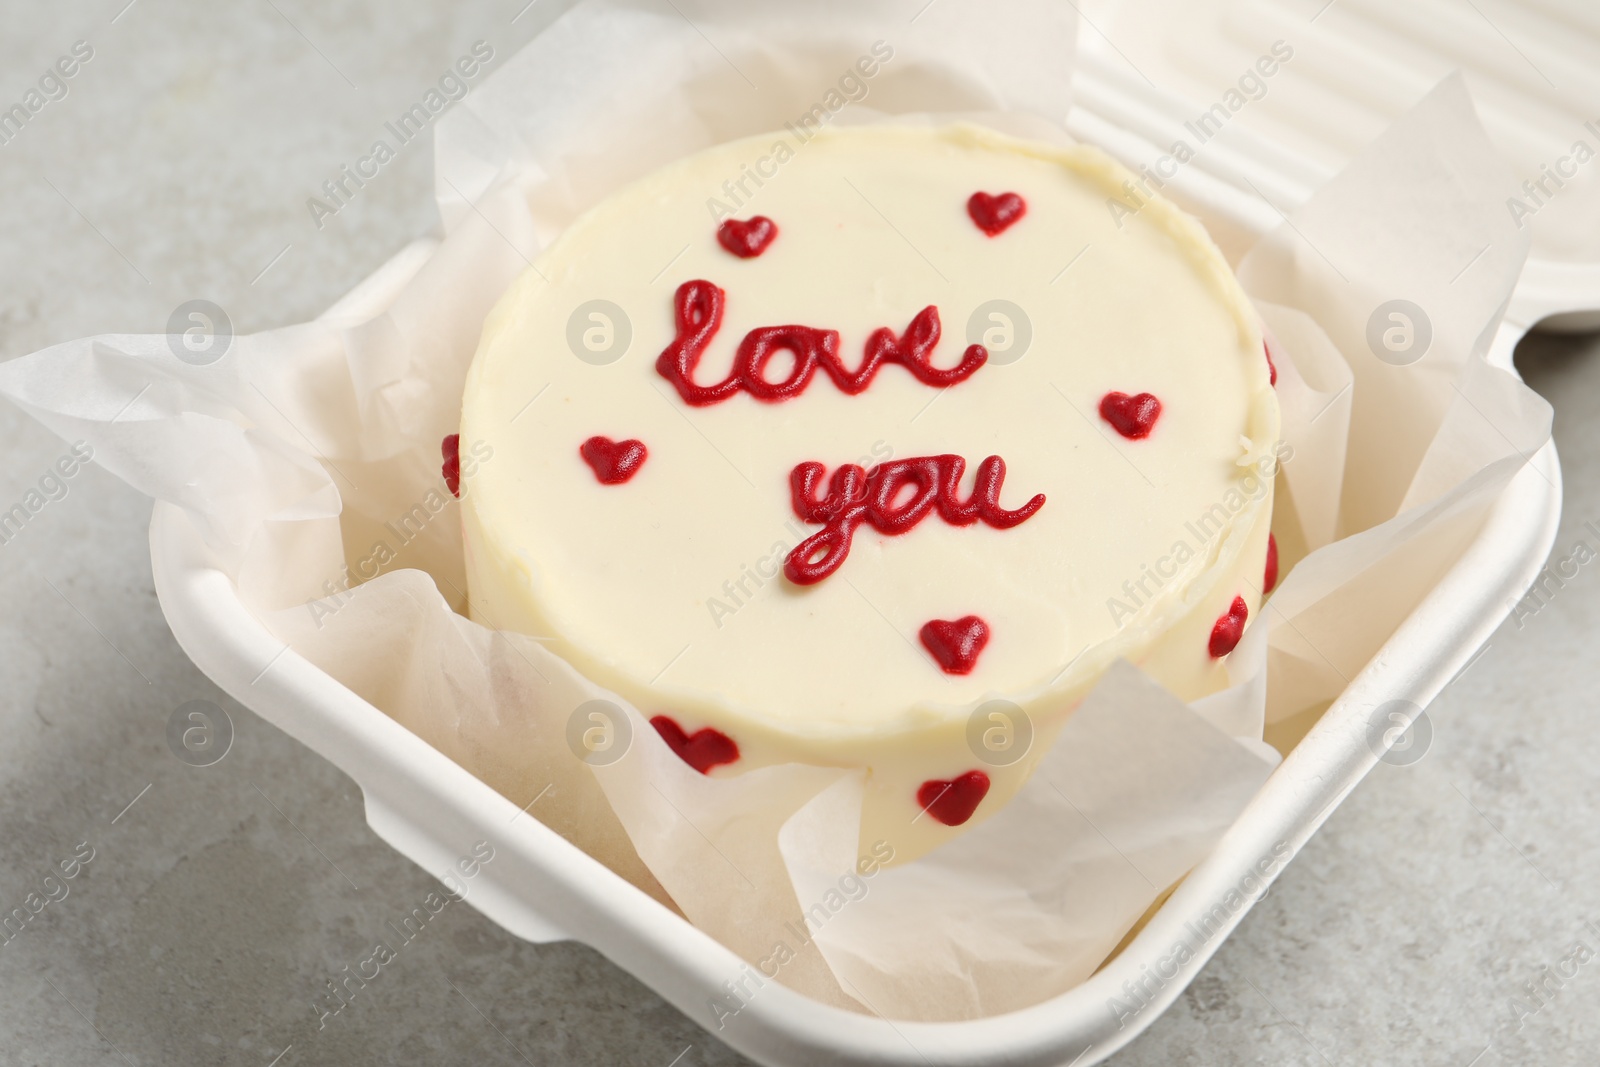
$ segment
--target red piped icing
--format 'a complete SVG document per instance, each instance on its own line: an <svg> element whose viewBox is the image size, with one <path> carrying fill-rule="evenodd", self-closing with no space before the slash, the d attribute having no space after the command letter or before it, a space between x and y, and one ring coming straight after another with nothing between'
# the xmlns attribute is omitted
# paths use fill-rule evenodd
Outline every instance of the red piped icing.
<svg viewBox="0 0 1600 1067"><path fill-rule="evenodd" d="M778 233L778 228L772 220L764 216L755 216L748 220L727 219L721 223L717 231L717 239L724 249L741 258L753 258L762 254Z"/></svg>
<svg viewBox="0 0 1600 1067"><path fill-rule="evenodd" d="M1209 642L1209 652L1212 658L1220 658L1232 652L1240 641L1248 614L1248 609L1243 597L1235 597L1226 614L1219 617L1212 630Z"/></svg>
<svg viewBox="0 0 1600 1067"><path fill-rule="evenodd" d="M730 737L711 727L702 728L691 735L685 733L676 721L666 715L656 715L649 720L651 724L673 752L701 774L708 774L712 767L735 762L739 757L739 747Z"/></svg>
<svg viewBox="0 0 1600 1067"><path fill-rule="evenodd" d="M974 614L953 621L933 620L923 625L919 632L920 640L946 673L960 675L969 674L990 637L990 630L984 620Z"/></svg>
<svg viewBox="0 0 1600 1067"><path fill-rule="evenodd" d="M846 394L857 395L866 389L883 363L899 363L922 383L942 388L965 380L986 362L988 354L983 345L969 345L958 365L945 369L933 367L930 359L942 333L937 308L931 305L918 312L900 337L887 327L877 329L866 340L862 364L853 373L845 368L839 356L839 332L798 325L760 327L751 331L740 341L729 377L710 386L696 384L692 376L701 357L720 329L726 298L724 290L708 281L694 280L679 285L674 298L676 334L655 362L658 373L669 381L687 404L700 407L721 402L742 389L762 401L777 402L801 395L819 368ZM780 351L789 351L795 359L787 379L773 383L763 376L768 363Z"/></svg>
<svg viewBox="0 0 1600 1067"><path fill-rule="evenodd" d="M592 469L597 479L603 484L611 485L625 483L635 475L648 457L648 450L642 442L636 439L629 439L618 442L598 434L584 441L579 450L581 456Z"/></svg>
<svg viewBox="0 0 1600 1067"><path fill-rule="evenodd" d="M1147 392L1134 395L1114 391L1106 394L1100 402L1099 411L1103 419L1111 425L1124 437L1130 439L1143 439L1150 434L1162 410L1162 405L1158 398Z"/></svg>
<svg viewBox="0 0 1600 1067"><path fill-rule="evenodd" d="M1278 548L1273 534L1269 533L1263 582L1263 595L1272 592L1277 583L1279 572Z"/></svg>
<svg viewBox="0 0 1600 1067"><path fill-rule="evenodd" d="M1275 388L1278 375L1275 363L1272 357L1270 344L1264 340L1263 343L1263 349L1269 368L1269 384Z"/></svg>
<svg viewBox="0 0 1600 1067"><path fill-rule="evenodd" d="M991 195L982 191L973 193L967 203L968 213L976 225L991 237L998 236L1026 214L1026 203L1021 196L1013 192Z"/></svg>
<svg viewBox="0 0 1600 1067"><path fill-rule="evenodd" d="M917 797L919 806L938 822L948 826L960 826L970 819L990 788L990 779L983 771L971 770L950 780L927 780L918 788Z"/></svg>
<svg viewBox="0 0 1600 1067"><path fill-rule="evenodd" d="M1027 520L1046 503L1041 493L1016 510L1002 509L998 502L1006 467L1000 456L988 456L978 465L971 494L961 501L957 491L966 464L962 456L945 455L889 461L867 470L849 463L835 469L824 496L817 496L827 468L815 461L800 462L791 472L791 496L795 513L806 523L822 523L824 528L802 541L785 557L784 574L796 585L814 585L838 570L847 557L856 528L865 523L887 536L907 532L934 510L950 525L965 526L979 521L998 529L1011 528ZM914 490L904 502L896 503L908 486Z"/></svg>
<svg viewBox="0 0 1600 1067"><path fill-rule="evenodd" d="M441 470L448 489L456 497L460 497L460 475L459 434L451 434L442 439L442 452L443 462Z"/></svg>

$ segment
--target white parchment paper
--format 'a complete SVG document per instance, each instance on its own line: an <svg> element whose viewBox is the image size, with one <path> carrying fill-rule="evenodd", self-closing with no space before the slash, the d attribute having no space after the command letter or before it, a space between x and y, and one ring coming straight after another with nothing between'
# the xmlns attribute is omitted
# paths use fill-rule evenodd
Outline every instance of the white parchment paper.
<svg viewBox="0 0 1600 1067"><path fill-rule="evenodd" d="M293 649L748 960L720 1009L733 1015L769 980L833 1003L904 1019L964 1019L1020 1007L1055 995L1088 977L1159 896L1207 853L1276 764L1263 727L1324 708L1457 557L1499 489L1548 435L1549 409L1512 376L1482 361L1527 249L1499 203L1502 173L1458 79L1449 80L1248 255L1239 268L1273 335L1287 444L1275 517L1286 576L1228 664L1232 688L1185 707L1122 664L1086 699L1017 801L946 848L911 864L856 870L860 775L792 764L722 780L701 777L672 755L637 711L578 675L535 641L467 621L457 506L439 476L439 440L456 429L463 380L486 312L505 287L574 216L632 178L701 147L823 113L834 123L913 113L963 117L1038 137L1065 138L1074 30L1070 5L1018 0L990 4L597 0L572 10L458 105L437 129L437 190L445 236L414 244L314 322L236 339L221 360L200 367L178 359L167 337L115 335L65 343L0 366L0 391L143 492L182 507L236 582L243 601ZM1426 356L1405 367L1378 360L1365 341L1372 309L1399 296L1425 307L1434 336ZM619 758L600 766L578 760L567 741L575 714L595 700L618 709ZM894 50L873 77L847 77L877 41Z"/></svg>

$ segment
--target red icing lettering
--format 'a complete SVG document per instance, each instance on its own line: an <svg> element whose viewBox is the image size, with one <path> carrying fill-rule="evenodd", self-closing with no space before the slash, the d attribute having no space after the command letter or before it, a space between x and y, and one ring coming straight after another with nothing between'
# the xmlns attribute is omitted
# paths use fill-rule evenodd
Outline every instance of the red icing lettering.
<svg viewBox="0 0 1600 1067"><path fill-rule="evenodd" d="M625 483L635 475L648 457L648 450L641 441L634 439L615 442L606 437L596 435L584 441L579 450L580 454L602 484L608 485Z"/></svg>
<svg viewBox="0 0 1600 1067"><path fill-rule="evenodd" d="M456 497L460 497L460 475L459 434L452 434L443 438L442 445L443 464L441 470L448 489Z"/></svg>
<svg viewBox="0 0 1600 1067"><path fill-rule="evenodd" d="M917 798L919 806L933 818L947 826L960 826L969 820L987 793L991 784L988 776L983 771L971 770L950 780L926 780L918 789Z"/></svg>
<svg viewBox="0 0 1600 1067"><path fill-rule="evenodd" d="M774 402L797 396L805 389L819 361L826 367L838 366L839 334L835 331L792 325L758 328L749 332L741 342L736 352L734 374L743 388L759 400ZM780 350L787 350L795 356L789 378L774 384L763 376L769 360Z"/></svg>
<svg viewBox="0 0 1600 1067"><path fill-rule="evenodd" d="M697 407L719 402L734 394L741 387L737 370L722 382L708 387L693 383L692 375L700 356L720 329L726 292L708 281L688 281L679 286L674 295L676 334L659 356L656 364L657 372L672 383L686 402Z"/></svg>
<svg viewBox="0 0 1600 1067"><path fill-rule="evenodd" d="M772 220L764 216L756 216L744 221L729 219L722 222L717 231L718 242L728 251L741 258L752 258L760 255L778 234L778 228Z"/></svg>
<svg viewBox="0 0 1600 1067"><path fill-rule="evenodd" d="M842 392L855 396L866 389L883 363L899 363L922 383L943 388L965 380L987 361L987 351L982 345L969 345L958 365L943 370L932 365L932 354L942 334L937 308L930 305L914 316L902 337L886 327L875 330L866 341L862 363L854 372L847 369L839 356L839 332L798 325L761 327L747 333L737 348L733 368L726 380L710 385L698 385L693 378L697 363L720 329L727 294L708 280L683 282L674 297L676 334L657 359L656 368L691 406L705 406L723 401L742 389L761 401L776 402L798 396L807 388L819 366ZM794 356L792 369L784 380L774 383L763 375L770 359L781 350Z"/></svg>
<svg viewBox="0 0 1600 1067"><path fill-rule="evenodd" d="M1269 533L1263 583L1263 595L1271 592L1277 584L1279 569L1278 550L1274 535Z"/></svg>
<svg viewBox="0 0 1600 1067"><path fill-rule="evenodd" d="M656 715L649 720L651 724L673 752L701 774L708 774L712 767L735 762L739 757L739 748L733 740L714 728L706 727L688 735L676 721L666 715Z"/></svg>
<svg viewBox="0 0 1600 1067"><path fill-rule="evenodd" d="M822 523L824 528L801 542L787 555L783 572L797 585L816 584L840 568L848 554L855 531L864 522L885 535L904 534L934 510L950 525L964 526L979 521L1003 530L1024 522L1042 507L1046 498L1040 493L1016 510L1002 509L998 502L1006 466L999 456L989 456L978 465L971 494L962 501L957 490L966 464L962 457L948 454L890 461L867 470L850 463L835 469L825 495L817 495L827 468L813 460L800 463L791 472L791 496L795 512L805 523Z"/></svg>
<svg viewBox="0 0 1600 1067"><path fill-rule="evenodd" d="M934 620L924 624L919 633L920 640L947 673L961 675L969 674L990 637L990 631L986 623L977 615L969 615L953 621Z"/></svg>
<svg viewBox="0 0 1600 1067"><path fill-rule="evenodd" d="M1248 614L1248 609L1243 597L1235 597L1226 614L1218 618L1211 633L1209 643L1209 652L1212 658L1220 658L1232 652L1240 641Z"/></svg>
<svg viewBox="0 0 1600 1067"><path fill-rule="evenodd" d="M1020 195L1012 192L1003 193L996 196L981 191L972 194L967 203L968 213L978 227L991 237L997 236L1023 217L1026 212L1026 203Z"/></svg>
<svg viewBox="0 0 1600 1067"><path fill-rule="evenodd" d="M1110 424L1123 436L1129 439L1143 439L1149 435L1163 408L1159 399L1147 392L1134 395L1113 391L1106 394L1100 402L1099 411L1103 419Z"/></svg>

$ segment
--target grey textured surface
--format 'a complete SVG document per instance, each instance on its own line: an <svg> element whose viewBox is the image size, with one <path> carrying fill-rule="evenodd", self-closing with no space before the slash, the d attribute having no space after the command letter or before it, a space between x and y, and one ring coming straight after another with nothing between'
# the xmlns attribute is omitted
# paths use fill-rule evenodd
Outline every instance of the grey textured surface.
<svg viewBox="0 0 1600 1067"><path fill-rule="evenodd" d="M0 953L0 1064L273 1064L305 1064L460 1063L726 1064L744 1062L606 960L579 944L524 945L462 906L449 906L342 1015L319 1031L311 1000L431 889L431 880L371 835L356 787L325 762L223 696L189 663L170 637L152 591L146 541L149 502L90 467L0 552L0 912L21 905L83 841L95 857ZM0 1L0 101L9 106L80 38L95 56L0 154L0 355L10 357L72 337L103 332L159 332L175 306L198 295L219 302L242 332L309 318L432 222L428 147L413 144L319 233L304 201L479 38L507 56L545 17L519 0L198 3L149 0L46 4ZM1295 862L1177 1005L1114 1064L1554 1064L1591 1062L1600 1033L1600 962L1590 961L1562 984L1547 978L1579 940L1600 951L1599 735L1585 719L1593 704L1600 560L1580 568L1537 614L1502 628L1487 654L1433 707L1434 746L1414 767L1380 766ZM1536 338L1523 347L1523 371L1555 404L1569 497L1558 557L1600 523L1600 342ZM66 446L8 406L0 410L0 511L34 487ZM226 707L238 737L221 764L193 769L170 754L164 736L173 709L195 698ZM1543 1007L1518 1023L1514 1000L1545 980Z"/></svg>

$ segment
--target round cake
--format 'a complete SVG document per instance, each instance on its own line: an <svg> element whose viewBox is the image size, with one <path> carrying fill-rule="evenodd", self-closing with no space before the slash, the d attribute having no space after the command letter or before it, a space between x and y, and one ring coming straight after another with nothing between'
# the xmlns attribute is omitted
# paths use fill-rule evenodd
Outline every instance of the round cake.
<svg viewBox="0 0 1600 1067"><path fill-rule="evenodd" d="M1077 704L1111 662L1125 656L1185 701L1226 686L1225 662L1270 585L1269 528L1279 429L1272 370L1251 305L1203 228L1098 150L1019 141L976 126L878 125L749 138L700 152L621 189L573 223L513 285L490 315L466 384L458 448L487 456L460 480L471 615L485 626L528 633L594 683L636 706L684 761L715 777L791 761L866 771L861 850L886 842L900 861L919 855L999 809L1018 789Z"/></svg>

